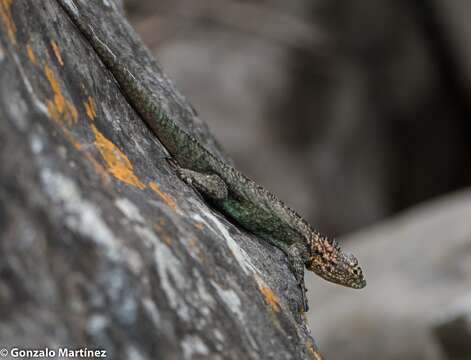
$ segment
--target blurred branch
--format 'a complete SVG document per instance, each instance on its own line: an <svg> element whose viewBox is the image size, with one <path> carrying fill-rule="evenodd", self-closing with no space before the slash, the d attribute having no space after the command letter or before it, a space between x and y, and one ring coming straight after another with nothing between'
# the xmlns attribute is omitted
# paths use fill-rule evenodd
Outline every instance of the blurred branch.
<svg viewBox="0 0 471 360"><path fill-rule="evenodd" d="M246 3L230 1L225 1L221 3L217 2L194 8L193 12L180 7L168 9L164 13L156 12L140 20L137 26L142 33L147 29L154 29L153 34L160 34L155 28L174 27L173 32L179 32L183 28L189 28L201 23L237 31L251 36L255 36L289 49L299 50L311 53L318 54L326 47L329 42L327 34L317 25L292 15L278 11L272 7L250 3ZM151 47L157 46L159 42L165 40L166 36L158 35L147 40ZM163 32L169 35L172 31Z"/></svg>

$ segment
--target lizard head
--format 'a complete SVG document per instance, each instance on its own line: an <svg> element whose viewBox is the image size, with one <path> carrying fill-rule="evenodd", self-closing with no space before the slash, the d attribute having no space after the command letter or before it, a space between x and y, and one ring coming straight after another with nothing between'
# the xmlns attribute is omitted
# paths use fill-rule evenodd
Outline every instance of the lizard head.
<svg viewBox="0 0 471 360"><path fill-rule="evenodd" d="M343 253L338 244L335 240L330 240L318 234L314 234L314 237L310 243L310 256L306 264L307 269L314 272L318 275L331 282L356 289L360 289L366 286L366 282L361 268L358 264L357 260L353 255Z"/></svg>

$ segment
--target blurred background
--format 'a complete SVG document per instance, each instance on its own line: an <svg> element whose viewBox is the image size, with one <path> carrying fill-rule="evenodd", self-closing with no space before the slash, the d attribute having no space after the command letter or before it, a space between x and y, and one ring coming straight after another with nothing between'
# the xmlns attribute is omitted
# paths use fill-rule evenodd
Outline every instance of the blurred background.
<svg viewBox="0 0 471 360"><path fill-rule="evenodd" d="M188 98L241 170L277 194L323 232L340 237L348 249L354 251L364 265L369 286L361 292L336 287L312 277L308 277L311 308L309 314L313 335L328 359L471 359L471 192L465 190L471 179L471 168L467 162L471 153L471 21L471 3L466 0L428 0L424 1L366 0L355 2L312 0L158 0L125 0L127 16L180 91Z"/></svg>

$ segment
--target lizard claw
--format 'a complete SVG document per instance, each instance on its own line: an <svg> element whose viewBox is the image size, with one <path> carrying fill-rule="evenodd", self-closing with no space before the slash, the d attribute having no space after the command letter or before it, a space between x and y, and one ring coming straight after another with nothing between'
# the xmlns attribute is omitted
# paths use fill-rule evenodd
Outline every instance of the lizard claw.
<svg viewBox="0 0 471 360"><path fill-rule="evenodd" d="M179 167L175 159L171 157L168 156L164 158L169 164L172 168L177 169Z"/></svg>

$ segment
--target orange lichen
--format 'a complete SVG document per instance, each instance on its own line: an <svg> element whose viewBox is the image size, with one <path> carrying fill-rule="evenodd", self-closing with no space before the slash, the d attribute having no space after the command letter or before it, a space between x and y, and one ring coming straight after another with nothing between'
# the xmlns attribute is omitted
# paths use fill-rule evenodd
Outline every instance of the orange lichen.
<svg viewBox="0 0 471 360"><path fill-rule="evenodd" d="M278 299L269 287L260 287L260 290L265 298L266 303L271 307L273 311L278 312L280 311L280 307Z"/></svg>
<svg viewBox="0 0 471 360"><path fill-rule="evenodd" d="M205 228L205 224L201 222L196 222L193 224L195 228L201 231Z"/></svg>
<svg viewBox="0 0 471 360"><path fill-rule="evenodd" d="M17 30L11 14L11 7L13 0L0 0L0 17L6 29L7 34L13 44L16 45L16 34Z"/></svg>
<svg viewBox="0 0 471 360"><path fill-rule="evenodd" d="M44 67L45 74L51 86L54 93L54 104L59 113L63 113L65 108L65 100L61 92L61 90L58 82L52 69L46 64Z"/></svg>
<svg viewBox="0 0 471 360"><path fill-rule="evenodd" d="M85 102L84 103L85 108L87 116L92 120L94 120L97 114L96 113L94 105L93 98L89 96Z"/></svg>
<svg viewBox="0 0 471 360"><path fill-rule="evenodd" d="M71 143L73 147L80 151L84 154L86 159L92 164L95 170L101 177L104 183L110 183L110 178L108 174L102 165L100 165L92 155L84 150L82 145L68 129L62 126L62 131L64 135L65 139Z"/></svg>
<svg viewBox="0 0 471 360"><path fill-rule="evenodd" d="M78 118L78 113L75 107L69 101L65 99L61 91L60 86L58 82L52 69L46 64L44 68L45 75L49 82L54 94L53 100L48 100L46 101L49 114L52 118L58 122L61 120L66 120L69 124L77 122Z"/></svg>
<svg viewBox="0 0 471 360"><path fill-rule="evenodd" d="M87 159L93 166L96 172L101 176L102 180L104 183L108 183L110 182L110 178L104 167L90 154L86 152L85 151L85 155Z"/></svg>
<svg viewBox="0 0 471 360"><path fill-rule="evenodd" d="M198 244L199 244L198 239L195 237L193 237L189 239L188 244L189 247L198 258L201 262L205 262L206 259L204 253Z"/></svg>
<svg viewBox="0 0 471 360"><path fill-rule="evenodd" d="M148 185L164 202L167 205L173 210L175 211L177 210L177 206L175 202L171 197L160 190L160 188L156 182L150 182Z"/></svg>
<svg viewBox="0 0 471 360"><path fill-rule="evenodd" d="M134 186L140 189L144 189L147 186L141 182L133 172L133 167L127 156L109 140L92 124L92 130L95 136L95 143L102 156L106 163L109 172L115 177L126 184Z"/></svg>
<svg viewBox="0 0 471 360"><path fill-rule="evenodd" d="M55 55L58 61L61 66L64 66L64 64L63 60L61 56L60 50L56 42L52 40L51 43L52 48Z"/></svg>
<svg viewBox="0 0 471 360"><path fill-rule="evenodd" d="M69 130L64 127L62 127L62 129L64 136L75 148L83 153L88 161L92 164L95 170L101 177L103 182L105 183L109 183L110 179L108 174L102 165L98 163L96 159L89 153L84 150L82 145L74 136Z"/></svg>
<svg viewBox="0 0 471 360"><path fill-rule="evenodd" d="M78 150L82 150L82 146L80 143L69 130L64 127L63 126L62 130L65 138Z"/></svg>
<svg viewBox="0 0 471 360"><path fill-rule="evenodd" d="M67 113L71 118L74 121L72 122L77 122L78 118L78 113L75 107L70 102L66 100L66 105Z"/></svg>
<svg viewBox="0 0 471 360"><path fill-rule="evenodd" d="M34 52L31 46L31 45L28 44L26 48L27 54L28 57L32 64L37 65L37 60Z"/></svg>
<svg viewBox="0 0 471 360"><path fill-rule="evenodd" d="M193 237L189 240L188 245L192 248L197 248L197 238Z"/></svg>
<svg viewBox="0 0 471 360"><path fill-rule="evenodd" d="M260 277L256 276L256 280L259 288L261 292L264 297L265 301L271 308L274 312L279 312L280 310L280 306L279 301L277 297L273 292L267 285Z"/></svg>
<svg viewBox="0 0 471 360"><path fill-rule="evenodd" d="M308 350L311 354L313 358L313 359L318 360L322 360L323 358L321 354L316 350L315 349L313 344L312 341L308 341L306 344L306 346Z"/></svg>
<svg viewBox="0 0 471 360"><path fill-rule="evenodd" d="M172 245L172 238L164 231L162 224L163 224L162 222L159 224L154 224L154 228L158 234L167 245L170 246Z"/></svg>
<svg viewBox="0 0 471 360"><path fill-rule="evenodd" d="M60 115L56 107L55 108L54 102L48 99L49 100L46 100L47 107L49 116L55 120L57 122L61 121L60 120Z"/></svg>

